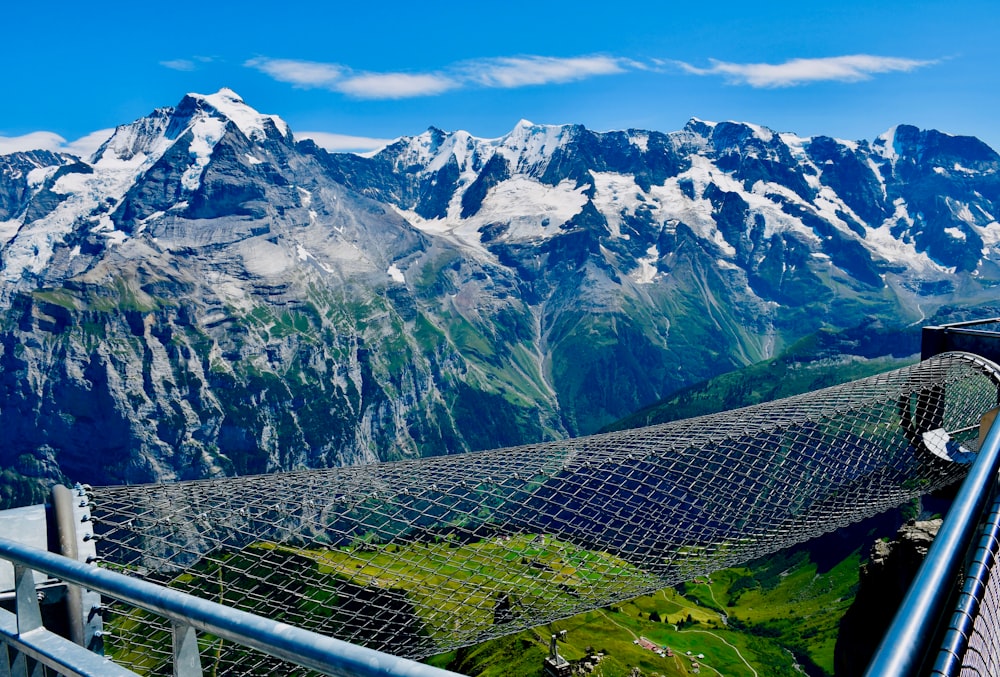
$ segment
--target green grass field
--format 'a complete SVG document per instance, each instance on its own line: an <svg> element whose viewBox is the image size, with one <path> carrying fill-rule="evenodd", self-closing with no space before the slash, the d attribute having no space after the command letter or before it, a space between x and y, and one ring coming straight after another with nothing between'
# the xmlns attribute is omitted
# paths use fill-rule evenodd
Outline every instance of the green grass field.
<svg viewBox="0 0 1000 677"><path fill-rule="evenodd" d="M550 635L566 630L566 636L559 643L560 654L574 662L599 651L605 654L594 674L610 677L627 674L636 666L646 675L710 675L772 677L833 674L834 650L840 619L851 603L857 585L861 558L858 550L848 554L828 570L820 571L807 549L799 548L759 560L747 567L727 569L655 593L459 651L435 657L427 662L470 675L540 677ZM640 636L662 647L670 647L674 657L662 657L635 643Z"/></svg>
<svg viewBox="0 0 1000 677"><path fill-rule="evenodd" d="M427 662L469 675L541 675L551 635L567 631L558 646L565 659L582 662L599 653L602 657L593 674L625 677L636 667L645 675L715 674L730 677L777 677L801 675L796 665L806 665L812 675L831 675L839 620L850 604L858 580L859 552L853 551L822 572L806 548L798 548L759 560L746 567L726 569L647 595L435 657ZM298 586L267 614L273 617L299 612L330 614L337 599L326 592L335 581L404 593L426 636L453 640L466 632L470 636L493 622L495 586L528 603L533 596L572 597L579 586L601 585L603 576L642 575L628 564L608 554L591 552L551 539L524 535L506 540L489 539L473 543L440 542L324 549L297 548L262 542L241 553L232 553L213 558L214 562L229 562L237 573L226 573L213 562L177 578L173 584L220 602L239 605L241 572L259 580L267 569L269 584L282 591L284 584L273 576L276 562L312 563L312 572L287 570ZM111 642L110 655L144 674L159 674L169 657L142 648L160 645L169 651L168 632L154 629L143 612L112 616L107 625L113 638L139 637L139 641ZM673 653L662 657L639 642L641 638ZM200 639L206 656L213 655L215 639L205 636Z"/></svg>

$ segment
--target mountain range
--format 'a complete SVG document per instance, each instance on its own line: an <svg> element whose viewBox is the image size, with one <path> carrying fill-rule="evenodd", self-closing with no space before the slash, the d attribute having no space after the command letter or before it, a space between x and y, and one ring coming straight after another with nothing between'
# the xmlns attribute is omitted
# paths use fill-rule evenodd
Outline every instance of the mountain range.
<svg viewBox="0 0 1000 677"><path fill-rule="evenodd" d="M814 332L852 328L876 319L896 325L918 324L944 308L990 304L1000 279L1000 155L977 139L899 125L869 142L798 136L747 123L692 120L681 131L592 131L578 125L548 126L521 121L505 136L490 140L432 128L365 155L327 152L226 89L210 95L188 94L180 103L119 127L91 158L39 150L0 156L0 429L0 506L37 501L51 482L133 483L286 470L445 454L586 434L693 383L769 358Z"/></svg>

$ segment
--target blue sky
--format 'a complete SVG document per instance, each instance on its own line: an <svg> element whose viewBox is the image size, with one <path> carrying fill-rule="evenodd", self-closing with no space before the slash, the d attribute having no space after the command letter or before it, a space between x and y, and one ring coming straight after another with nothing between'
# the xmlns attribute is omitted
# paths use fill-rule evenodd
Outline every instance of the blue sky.
<svg viewBox="0 0 1000 677"><path fill-rule="evenodd" d="M581 123L595 130L641 128L672 132L692 118L747 121L805 136L822 134L848 139L871 139L898 122L976 136L1000 150L1000 3L984 0L860 2L856 0L779 2L552 2L510 0L502 4L463 2L218 2L181 0L168 3L16 2L4 8L3 77L0 111L0 153L32 146L85 151L108 129L178 102L186 92L210 93L229 86L259 111L284 117L297 136L313 135L329 147L359 148L435 126L488 138L503 135L522 118L545 124Z"/></svg>

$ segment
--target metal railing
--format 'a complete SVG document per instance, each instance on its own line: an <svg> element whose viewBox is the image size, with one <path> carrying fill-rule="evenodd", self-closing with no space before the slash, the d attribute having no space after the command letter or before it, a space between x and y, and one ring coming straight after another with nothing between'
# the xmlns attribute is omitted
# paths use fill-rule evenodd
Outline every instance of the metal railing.
<svg viewBox="0 0 1000 677"><path fill-rule="evenodd" d="M937 326L927 326L922 328L921 349L921 359L925 360L935 355L950 351L963 351L973 353L1000 364L1000 318L989 318L987 319L953 323Z"/></svg>
<svg viewBox="0 0 1000 677"><path fill-rule="evenodd" d="M985 677L1000 674L1000 615L1000 581L992 575L1000 548L1000 494L998 494L989 512L980 541L967 571L957 606L947 630L932 673L936 677L954 677L958 675Z"/></svg>
<svg viewBox="0 0 1000 677"><path fill-rule="evenodd" d="M346 677L461 677L455 673L363 647L231 608L116 572L87 565L58 555L0 538L0 557L15 564L16 614L0 609L0 676L25 677L43 674L41 665L61 675L84 677L124 677L136 674L48 630L43 626L33 572L43 572L54 578L130 604L169 619L173 628L173 674L179 677L200 677L202 671L196 633L200 631L265 653L326 675Z"/></svg>
<svg viewBox="0 0 1000 677"><path fill-rule="evenodd" d="M940 658L935 669L950 665L947 671L934 674L960 674L952 671L961 661L968 638L950 633L944 637L946 618L953 616L953 631L963 634L974 620L975 606L983 588L977 588L976 579L983 581L990 572L981 565L995 562L995 558L977 558L984 561L968 569L969 553L982 529L983 520L998 499L997 480L1000 469L1000 424L993 423L985 437L978 454L893 621L866 672L866 677L908 677L930 673L934 660ZM964 598L959 599L959 615L964 608L967 620L951 615L962 580L972 583L963 588ZM994 633L991 639L996 651L1000 650L1000 634ZM988 529L983 538L988 539L991 533ZM939 648L949 655L939 656Z"/></svg>

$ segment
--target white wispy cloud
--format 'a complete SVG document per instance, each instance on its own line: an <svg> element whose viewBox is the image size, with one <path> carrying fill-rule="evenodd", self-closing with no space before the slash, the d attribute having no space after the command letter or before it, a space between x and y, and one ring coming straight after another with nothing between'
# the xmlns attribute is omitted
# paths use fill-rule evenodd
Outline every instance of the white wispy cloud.
<svg viewBox="0 0 1000 677"><path fill-rule="evenodd" d="M274 59L263 57L257 57L244 62L245 66L261 71L276 80L305 88L329 88L333 89L346 73L346 69L336 64L287 59Z"/></svg>
<svg viewBox="0 0 1000 677"><path fill-rule="evenodd" d="M779 64L759 63L735 63L710 59L711 66L703 69L681 61L674 62L686 72L697 75L721 75L733 84L745 84L759 88L788 87L823 81L853 82L870 79L874 74L893 72L906 72L936 63L937 61L860 54L821 58L804 58L792 59Z"/></svg>
<svg viewBox="0 0 1000 677"><path fill-rule="evenodd" d="M570 58L560 58L539 56L505 57L466 62L465 67L468 79L478 84L489 87L510 88L576 81L596 76L623 73L632 63L620 58L599 55Z"/></svg>
<svg viewBox="0 0 1000 677"><path fill-rule="evenodd" d="M67 152L83 158L89 158L104 142L108 140L115 131L112 127L95 131L74 141L64 144L62 148L63 152Z"/></svg>
<svg viewBox="0 0 1000 677"><path fill-rule="evenodd" d="M57 150L67 141L56 133L44 131L36 131L24 135L12 137L0 136L0 154L5 154L35 150Z"/></svg>
<svg viewBox="0 0 1000 677"><path fill-rule="evenodd" d="M307 131L305 132L297 132L294 136L298 139L311 139L319 146L329 151L336 152L351 152L362 153L374 151L382 148L396 140L339 134L317 131Z"/></svg>
<svg viewBox="0 0 1000 677"><path fill-rule="evenodd" d="M103 129L91 133L77 140L70 142L58 134L50 131L38 131L15 137L0 136L0 154L5 154L35 150L45 150L69 153L84 158L89 158L113 133L115 129Z"/></svg>
<svg viewBox="0 0 1000 677"><path fill-rule="evenodd" d="M159 64L164 67L173 70L188 72L196 70L202 65L210 63L216 60L213 56L195 56L191 58L183 58L159 61Z"/></svg>
<svg viewBox="0 0 1000 677"><path fill-rule="evenodd" d="M461 83L443 74L429 73L418 74L400 73L364 73L348 77L336 84L336 90L362 99L396 99L435 95L460 87Z"/></svg>
<svg viewBox="0 0 1000 677"><path fill-rule="evenodd" d="M174 59L172 60L166 60L158 62L160 65L172 70L182 71L186 72L195 70L196 66L193 60L185 59Z"/></svg>
<svg viewBox="0 0 1000 677"><path fill-rule="evenodd" d="M642 66L627 59L599 55L564 58L528 55L464 61L433 72L376 72L356 71L342 64L258 57L246 61L244 65L258 70L279 81L303 88L323 88L364 99L395 99L437 95L447 91L472 87L513 88L536 85L565 83L597 76L621 73Z"/></svg>

